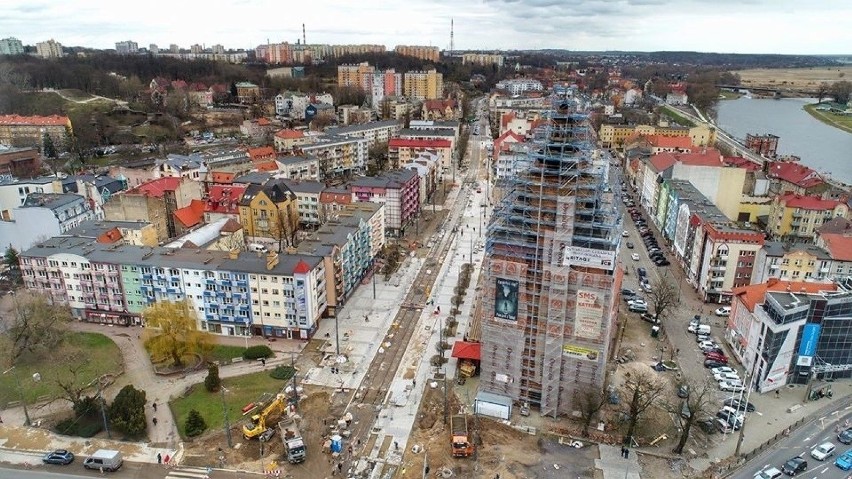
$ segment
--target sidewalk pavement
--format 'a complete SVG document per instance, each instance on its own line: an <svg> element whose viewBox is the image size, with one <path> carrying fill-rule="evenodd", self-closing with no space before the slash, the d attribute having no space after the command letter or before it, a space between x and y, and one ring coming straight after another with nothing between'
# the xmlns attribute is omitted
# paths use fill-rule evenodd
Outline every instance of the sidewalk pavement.
<svg viewBox="0 0 852 479"><path fill-rule="evenodd" d="M600 459L595 459L595 468L602 470L604 479L640 479L640 468L637 455L631 448L627 458L623 456L619 447L603 444L598 445Z"/></svg>

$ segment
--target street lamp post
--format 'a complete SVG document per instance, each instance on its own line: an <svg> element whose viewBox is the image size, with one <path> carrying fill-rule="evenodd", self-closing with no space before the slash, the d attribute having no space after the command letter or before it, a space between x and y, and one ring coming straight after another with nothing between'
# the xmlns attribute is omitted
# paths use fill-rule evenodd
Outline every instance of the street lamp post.
<svg viewBox="0 0 852 479"><path fill-rule="evenodd" d="M225 387L221 386L220 388L222 404L224 426L227 442L228 448L233 448L233 445L230 428L227 407L225 399L225 392L227 391Z"/></svg>
<svg viewBox="0 0 852 479"><path fill-rule="evenodd" d="M15 380L17 391L18 391L25 416L25 426L31 426L31 420L28 411L25 397L24 396L22 386L21 388L20 378L16 370L13 374ZM4 375L16 369L16 365L11 367L2 373Z"/></svg>

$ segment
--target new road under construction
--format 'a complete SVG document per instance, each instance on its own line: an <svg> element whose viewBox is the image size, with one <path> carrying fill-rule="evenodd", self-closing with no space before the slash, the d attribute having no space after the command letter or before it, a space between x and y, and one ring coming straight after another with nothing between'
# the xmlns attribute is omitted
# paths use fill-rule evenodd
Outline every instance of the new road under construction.
<svg viewBox="0 0 852 479"><path fill-rule="evenodd" d="M355 471L366 477L372 473L373 466L384 467L383 461L368 461L366 457L378 442L383 452L388 450L397 438L382 433L376 424L382 410L387 406L392 407L390 394L391 386L402 365L402 360L415 331L421 327L423 313L439 275L443 263L449 260L448 256L456 239L457 228L467 203L468 186L463 186L461 192L455 198L450 210L441 228L442 234L429 251L401 306L384 338L381 349L372 360L365 376L358 388L352 405L360 405L360 412L353 412L358 419L352 424L350 442L356 444L356 456L362 456L366 462L355 467ZM480 162L472 161L467 173L467 182L476 182Z"/></svg>

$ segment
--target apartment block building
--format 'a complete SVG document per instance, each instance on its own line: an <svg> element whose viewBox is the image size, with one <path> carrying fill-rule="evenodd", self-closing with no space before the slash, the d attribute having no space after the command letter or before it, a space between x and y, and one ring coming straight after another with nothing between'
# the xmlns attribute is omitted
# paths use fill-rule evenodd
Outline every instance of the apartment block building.
<svg viewBox="0 0 852 479"><path fill-rule="evenodd" d="M432 69L425 71L412 71L406 72L403 76L403 88L405 97L421 100L427 100L443 98L444 89L443 84L443 75Z"/></svg>
<svg viewBox="0 0 852 479"><path fill-rule="evenodd" d="M419 136L411 138L394 138L389 141L388 146L388 156L390 164L398 166L408 163L414 158L424 153L433 153L438 156L440 165L442 171L448 171L454 168L455 164L454 160L455 153L452 147L453 143L450 139L427 139Z"/></svg>
<svg viewBox="0 0 852 479"><path fill-rule="evenodd" d="M100 244L84 238L56 237L43 242L21 253L21 264L25 285L33 291L47 294L60 304L68 305L76 317L85 321L120 325L143 324L141 314L146 307L162 301L187 301L198 321L199 329L222 335L244 335L248 333L268 337L310 339L325 309L325 273L321 258L302 255L270 255L258 257L255 253L220 252L183 248L142 247L117 244Z"/></svg>
<svg viewBox="0 0 852 479"><path fill-rule="evenodd" d="M283 156L278 158L277 162L278 166L278 170L277 177L295 180L318 181L320 174L318 159L313 156Z"/></svg>
<svg viewBox="0 0 852 479"><path fill-rule="evenodd" d="M752 279L754 283L763 283L772 278L790 282L809 281L824 282L830 279L835 271L833 267L834 260L826 250L813 244L797 243L787 243L776 241L766 241L757 254L755 272Z"/></svg>
<svg viewBox="0 0 852 479"><path fill-rule="evenodd" d="M36 55L45 59L53 59L60 58L64 56L62 45L51 38L50 40L36 43Z"/></svg>
<svg viewBox="0 0 852 479"><path fill-rule="evenodd" d="M375 67L366 62L362 62L358 64L345 64L337 66L337 87L354 87L366 91L370 91L372 76L375 72Z"/></svg>
<svg viewBox="0 0 852 479"><path fill-rule="evenodd" d="M116 53L120 55L125 55L136 54L139 52L139 48L138 43L131 40L116 42L115 45Z"/></svg>
<svg viewBox="0 0 852 479"><path fill-rule="evenodd" d="M397 45L394 50L398 54L404 56L408 56L420 59L434 62L438 62L440 58L440 51L438 47L430 46L400 45Z"/></svg>
<svg viewBox="0 0 852 479"><path fill-rule="evenodd" d="M276 152L290 152L298 149L312 142L312 137L305 134L303 130L283 129L275 133L273 140Z"/></svg>
<svg viewBox="0 0 852 479"><path fill-rule="evenodd" d="M419 181L417 172L405 169L388 171L373 177L359 177L349 183L355 201L383 203L385 207L385 223L387 236L401 237L419 213L420 204L419 195Z"/></svg>
<svg viewBox="0 0 852 479"><path fill-rule="evenodd" d="M309 180L298 180L280 179L279 181L292 191L296 196L298 220L300 229L315 230L326 221L324 211L320 203L320 196L326 185L317 181Z"/></svg>
<svg viewBox="0 0 852 479"><path fill-rule="evenodd" d="M725 333L725 337L736 357L753 376L751 380L759 393L771 392L790 384L807 385L813 382L849 378L852 374L852 279L846 277L833 282L814 283L808 282L788 282L776 279L736 289Z"/></svg>
<svg viewBox="0 0 852 479"><path fill-rule="evenodd" d="M24 48L22 42L18 39L14 37L8 37L6 38L0 39L0 55L17 55L24 54Z"/></svg>
<svg viewBox="0 0 852 479"><path fill-rule="evenodd" d="M368 154L368 139L359 137L348 137L332 134L313 137L313 142L301 146L298 151L305 155L317 158L319 171L319 182L331 178L359 174L365 171Z"/></svg>
<svg viewBox="0 0 852 479"><path fill-rule="evenodd" d="M328 129L326 133L351 138L362 138L366 139L368 148L372 147L377 144L385 144L402 129L402 122L395 120L383 120L358 125L354 125Z"/></svg>
<svg viewBox="0 0 852 479"><path fill-rule="evenodd" d="M24 116L11 114L13 115L0 115L0 144L16 147L35 147L41 151L44 146L44 136L48 134L58 151L65 151L66 131L73 127L68 117L56 115L48 116Z"/></svg>
<svg viewBox="0 0 852 479"><path fill-rule="evenodd" d="M599 130L599 139L603 147L610 148L623 148L625 140L635 134L647 136L655 135L672 137L683 136L690 138L692 145L698 147L711 146L715 143L716 133L714 128L703 125L690 128L670 125L663 126L618 124L602 124Z"/></svg>
<svg viewBox="0 0 852 479"><path fill-rule="evenodd" d="M46 237L50 237L62 234L86 221L103 218L102 213L96 211L85 197L76 194L32 192L28 194L21 205L11 211L11 220L0 221L0 237L6 247L11 246L20 251L29 248L39 240Z"/></svg>
<svg viewBox="0 0 852 479"><path fill-rule="evenodd" d="M539 80L524 78L518 79L509 79L500 81L496 84L495 88L499 90L503 90L510 95L514 96L522 94L529 91L532 92L541 92L544 88L542 84Z"/></svg>
<svg viewBox="0 0 852 479"><path fill-rule="evenodd" d="M384 205L377 204L364 208L357 208L353 205L345 209L346 213L322 226L299 244L297 251L302 254L322 257L325 265L327 290L326 295L328 303L328 316L335 316L358 286L363 278L372 271L374 258L379 251L375 249L374 240L376 234L384 238L384 231L376 231L375 228L380 228Z"/></svg>
<svg viewBox="0 0 852 479"><path fill-rule="evenodd" d="M813 238L815 230L827 222L837 217L850 219L850 207L845 201L830 199L824 199L819 196L806 196L791 192L776 196L771 205L767 223L767 230L775 239L796 238L807 241Z"/></svg>
<svg viewBox="0 0 852 479"><path fill-rule="evenodd" d="M471 64L487 66L494 65L501 67L504 65L505 56L499 54L477 53L463 53L462 58L463 64Z"/></svg>

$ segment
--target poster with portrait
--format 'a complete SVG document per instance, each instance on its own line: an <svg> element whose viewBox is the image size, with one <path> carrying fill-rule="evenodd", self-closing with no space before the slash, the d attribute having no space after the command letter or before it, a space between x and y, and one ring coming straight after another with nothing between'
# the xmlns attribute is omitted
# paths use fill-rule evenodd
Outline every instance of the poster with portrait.
<svg viewBox="0 0 852 479"><path fill-rule="evenodd" d="M494 317L510 321L517 321L518 309L518 298L519 282L516 280L497 278L496 283Z"/></svg>

